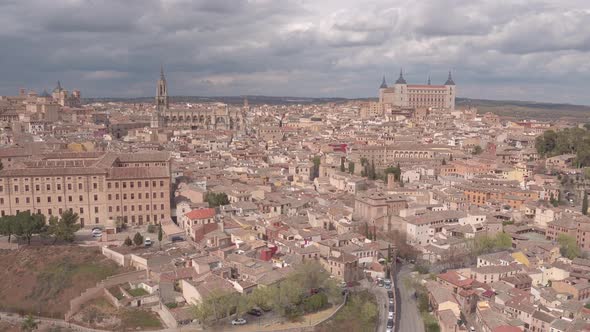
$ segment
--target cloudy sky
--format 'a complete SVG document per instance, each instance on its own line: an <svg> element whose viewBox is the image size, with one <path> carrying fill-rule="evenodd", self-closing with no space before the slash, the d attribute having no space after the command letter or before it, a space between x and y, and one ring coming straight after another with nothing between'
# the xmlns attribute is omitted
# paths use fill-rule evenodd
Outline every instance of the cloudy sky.
<svg viewBox="0 0 590 332"><path fill-rule="evenodd" d="M528 100L590 104L590 93L586 92L590 78L590 1L584 0L328 0L0 0L0 95L15 94L19 87L51 90L58 78L67 89L80 88L84 96L150 96L154 94L161 62L165 66L171 95L245 95L375 97L383 74L392 82L402 66L408 83L424 83L430 74L434 83L443 83L450 68L461 97Z"/></svg>

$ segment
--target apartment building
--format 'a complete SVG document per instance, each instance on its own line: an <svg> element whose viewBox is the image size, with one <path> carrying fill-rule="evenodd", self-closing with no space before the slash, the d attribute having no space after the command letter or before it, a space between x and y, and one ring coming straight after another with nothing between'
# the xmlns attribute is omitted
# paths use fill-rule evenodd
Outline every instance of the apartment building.
<svg viewBox="0 0 590 332"><path fill-rule="evenodd" d="M135 225L158 223L163 219L170 217L170 154L157 152L128 154L93 152L95 153L52 153L34 157L11 168L0 171L0 215L13 215L26 210L48 216L58 216L67 209L78 214L83 227L104 224L110 219Z"/></svg>

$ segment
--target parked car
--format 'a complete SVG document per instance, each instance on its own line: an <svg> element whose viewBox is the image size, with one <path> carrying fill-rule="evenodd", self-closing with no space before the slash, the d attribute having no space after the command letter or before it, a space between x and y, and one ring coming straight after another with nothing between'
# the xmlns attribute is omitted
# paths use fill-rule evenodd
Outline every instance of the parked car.
<svg viewBox="0 0 590 332"><path fill-rule="evenodd" d="M173 236L171 239L172 242L178 242L186 240L183 237L179 236Z"/></svg>
<svg viewBox="0 0 590 332"><path fill-rule="evenodd" d="M393 298L389 298L389 304L392 305L393 305L394 301Z"/></svg>
<svg viewBox="0 0 590 332"><path fill-rule="evenodd" d="M393 328L393 323L394 325L393 319L388 319L387 326L387 328Z"/></svg>
<svg viewBox="0 0 590 332"><path fill-rule="evenodd" d="M262 311L258 309L254 308L253 308L247 312L250 315L258 317L263 315Z"/></svg>
<svg viewBox="0 0 590 332"><path fill-rule="evenodd" d="M247 324L247 321L245 319L241 318L237 318L231 321L232 326L233 325L243 325Z"/></svg>
<svg viewBox="0 0 590 332"><path fill-rule="evenodd" d="M393 292L394 291L389 290L387 293L389 298L393 298L394 297Z"/></svg>
<svg viewBox="0 0 590 332"><path fill-rule="evenodd" d="M384 282L383 279L378 279L377 283L379 287L383 287L384 286Z"/></svg>
<svg viewBox="0 0 590 332"><path fill-rule="evenodd" d="M470 332L475 332L476 331L475 327L471 326L470 328Z"/></svg>
<svg viewBox="0 0 590 332"><path fill-rule="evenodd" d="M389 312L388 315L388 319L393 319L394 317L394 313L393 312Z"/></svg>
<svg viewBox="0 0 590 332"><path fill-rule="evenodd" d="M391 304L389 307L389 312L394 313L395 311L394 310L394 306Z"/></svg>
<svg viewBox="0 0 590 332"><path fill-rule="evenodd" d="M151 246L153 243L152 241L149 237L145 239L144 244L147 247Z"/></svg>
<svg viewBox="0 0 590 332"><path fill-rule="evenodd" d="M92 236L96 238L102 236L102 230L96 228L92 230Z"/></svg>

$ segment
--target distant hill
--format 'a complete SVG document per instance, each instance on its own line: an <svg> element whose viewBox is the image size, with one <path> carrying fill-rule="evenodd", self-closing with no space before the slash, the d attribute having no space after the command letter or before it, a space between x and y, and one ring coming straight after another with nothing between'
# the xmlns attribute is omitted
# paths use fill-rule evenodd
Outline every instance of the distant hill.
<svg viewBox="0 0 590 332"><path fill-rule="evenodd" d="M561 118L564 119L578 119L586 121L590 118L590 106L555 103L548 103L528 101L492 100L463 98L457 98L456 103L457 106L469 106L476 107L480 113L491 112L504 117L519 118L531 118L549 120Z"/></svg>
<svg viewBox="0 0 590 332"><path fill-rule="evenodd" d="M544 120L549 120L561 118L564 119L587 121L590 116L590 106L555 103L550 103L527 101L493 100L463 98L457 98L456 105L465 107L469 106L478 108L479 113L491 112L504 117L517 118L532 118ZM352 99L342 98L324 98L276 96L247 96L249 104L254 105L266 104L277 105L307 104L332 102L339 103L350 101ZM215 96L211 97L195 96L171 96L171 102L178 102L194 103L203 102L221 102L233 105L242 105L245 96ZM85 102L89 103L98 102L119 102L142 103L153 103L154 97L139 97L137 98L86 98ZM357 98L356 100L374 100L377 98Z"/></svg>

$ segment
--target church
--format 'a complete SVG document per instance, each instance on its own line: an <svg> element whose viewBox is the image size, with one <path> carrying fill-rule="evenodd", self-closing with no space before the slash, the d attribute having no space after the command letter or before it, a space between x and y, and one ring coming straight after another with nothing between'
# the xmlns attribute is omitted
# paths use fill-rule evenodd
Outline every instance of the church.
<svg viewBox="0 0 590 332"><path fill-rule="evenodd" d="M239 131L244 130L244 109L237 107L232 107L223 103L200 103L191 108L170 108L166 77L162 66L160 73L160 78L157 83L157 91L155 101L156 108L151 118L150 124L152 128L159 128L163 127L172 128L199 129L222 130L235 130Z"/></svg>
<svg viewBox="0 0 590 332"><path fill-rule="evenodd" d="M446 82L442 85L432 85L429 77L427 84L419 85L408 84L403 76L403 72L400 70L399 77L392 86L388 86L384 77L381 85L379 89L379 101L383 109L402 108L433 108L454 110L455 106L456 87L450 71Z"/></svg>

